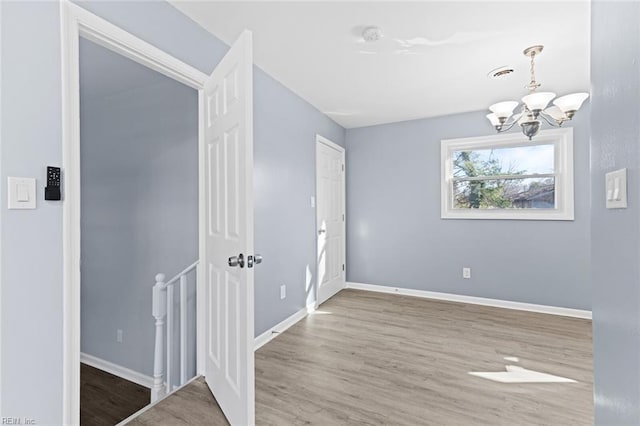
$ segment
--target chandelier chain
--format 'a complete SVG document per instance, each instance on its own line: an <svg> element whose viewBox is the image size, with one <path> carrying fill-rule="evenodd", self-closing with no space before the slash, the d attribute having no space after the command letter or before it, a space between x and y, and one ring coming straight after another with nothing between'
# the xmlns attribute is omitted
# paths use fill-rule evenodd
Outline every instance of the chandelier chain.
<svg viewBox="0 0 640 426"><path fill-rule="evenodd" d="M535 52L531 52L530 59L530 83L528 87L528 88L531 94L533 92L541 85L536 83L535 75L534 60L535 56Z"/></svg>

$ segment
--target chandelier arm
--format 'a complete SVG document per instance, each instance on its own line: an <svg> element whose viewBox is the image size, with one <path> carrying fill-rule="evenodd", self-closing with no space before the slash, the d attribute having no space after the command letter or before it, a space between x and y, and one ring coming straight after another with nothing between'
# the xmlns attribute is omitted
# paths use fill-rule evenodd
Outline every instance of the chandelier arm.
<svg viewBox="0 0 640 426"><path fill-rule="evenodd" d="M539 114L539 117L541 117L550 125L554 127L561 127L561 126L563 122L555 120L554 118L549 116L545 113L542 110Z"/></svg>
<svg viewBox="0 0 640 426"><path fill-rule="evenodd" d="M518 122L517 118L516 120L514 120L510 123L506 123L497 131L500 133L508 131Z"/></svg>
<svg viewBox="0 0 640 426"><path fill-rule="evenodd" d="M509 130L518 122L525 112L524 108L522 111L516 114L515 114L511 117L512 121L510 122L505 122L501 127L499 131L500 132L508 131Z"/></svg>

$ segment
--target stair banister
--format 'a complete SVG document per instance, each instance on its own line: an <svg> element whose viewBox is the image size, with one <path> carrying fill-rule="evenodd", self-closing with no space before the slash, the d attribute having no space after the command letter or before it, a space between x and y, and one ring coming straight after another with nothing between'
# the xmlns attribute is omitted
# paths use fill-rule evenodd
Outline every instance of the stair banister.
<svg viewBox="0 0 640 426"><path fill-rule="evenodd" d="M166 395L171 394L172 382L173 346L173 330L174 320L173 315L174 297L174 289L172 285L166 285L165 287L167 295L166 299L167 309L167 316L166 325L167 329L166 338L166 373L165 377L166 387Z"/></svg>
<svg viewBox="0 0 640 426"><path fill-rule="evenodd" d="M179 283L179 304L180 358L180 385L184 384L189 379L187 371L188 362L187 357L188 342L187 337L188 332L187 327L187 296L188 284L187 275L198 266L197 260L170 280L165 283L165 276L162 272L155 276L156 283L153 287L152 314L155 319L154 373L154 379L151 394L151 403L169 394L173 389L172 376L174 335L174 284ZM166 332L166 364L164 358L165 334Z"/></svg>
<svg viewBox="0 0 640 426"><path fill-rule="evenodd" d="M168 286L173 284L179 280L181 276L186 275L191 271L195 269L199 262L200 261L196 261L190 265L182 271L175 276L164 285Z"/></svg>
<svg viewBox="0 0 640 426"><path fill-rule="evenodd" d="M154 378L153 387L151 391L151 401L154 402L164 396L163 364L163 355L164 319L166 315L166 287L164 283L165 275L160 273L155 276L156 282L153 288L152 313L155 320L155 339L154 362Z"/></svg>
<svg viewBox="0 0 640 426"><path fill-rule="evenodd" d="M181 275L180 278L180 378L181 384L186 383L187 379L187 280L186 275Z"/></svg>

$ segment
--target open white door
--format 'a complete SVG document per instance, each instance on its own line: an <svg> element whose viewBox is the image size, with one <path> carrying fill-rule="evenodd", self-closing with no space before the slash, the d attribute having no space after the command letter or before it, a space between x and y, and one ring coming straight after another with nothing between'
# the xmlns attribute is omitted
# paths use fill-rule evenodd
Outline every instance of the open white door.
<svg viewBox="0 0 640 426"><path fill-rule="evenodd" d="M324 302L345 287L345 170L344 166L345 154L344 148L318 135L316 139L316 192L317 202L316 206L317 226L317 269L318 273L317 290L317 301L318 305Z"/></svg>
<svg viewBox="0 0 640 426"><path fill-rule="evenodd" d="M246 30L233 45L206 82L204 90L204 154L203 162L205 182L204 228L199 233L203 240L201 257L203 277L205 284L205 379L231 425L253 425L255 421L254 356L254 291L253 256L253 118L252 36Z"/></svg>

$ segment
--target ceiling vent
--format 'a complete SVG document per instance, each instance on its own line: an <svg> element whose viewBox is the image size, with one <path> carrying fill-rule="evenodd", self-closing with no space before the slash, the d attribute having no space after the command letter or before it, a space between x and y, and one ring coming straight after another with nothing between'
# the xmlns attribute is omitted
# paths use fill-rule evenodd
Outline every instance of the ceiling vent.
<svg viewBox="0 0 640 426"><path fill-rule="evenodd" d="M505 65L490 71L487 75L487 76L491 78L498 79L504 78L514 72L514 69L510 67Z"/></svg>

